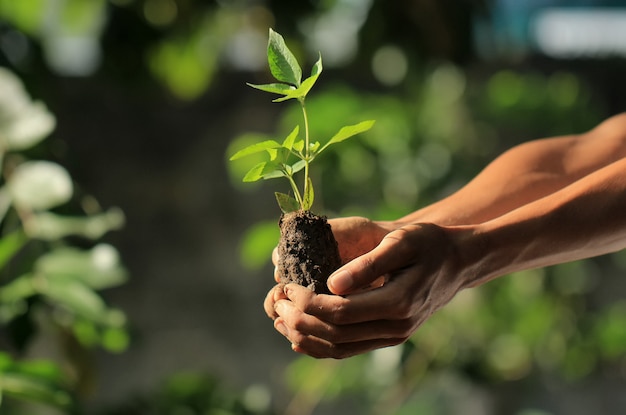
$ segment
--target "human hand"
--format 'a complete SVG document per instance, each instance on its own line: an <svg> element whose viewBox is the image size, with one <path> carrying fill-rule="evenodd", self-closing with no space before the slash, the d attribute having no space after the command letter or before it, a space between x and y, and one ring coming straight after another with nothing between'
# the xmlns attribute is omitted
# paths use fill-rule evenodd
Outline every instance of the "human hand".
<svg viewBox="0 0 626 415"><path fill-rule="evenodd" d="M426 224L404 226L387 234L375 248L347 263L332 275L328 284L332 292L339 295L318 295L303 287L293 284L275 287L266 298L266 311L274 320L275 328L291 341L293 350L319 358L345 358L379 348L399 344L407 340L420 325L437 310L449 302L464 285L463 261L449 233L439 226ZM384 276L388 279L380 288L362 291L363 287Z"/></svg>
<svg viewBox="0 0 626 415"><path fill-rule="evenodd" d="M398 226L391 222L375 222L363 217L348 217L332 219L328 221L331 226L334 236L338 244L339 251L342 262L344 264L365 253L370 251L379 244L386 234ZM270 318L275 319L277 316L274 309L274 303L280 299L286 299L283 290L284 285L280 283L280 279L275 269L274 275L274 279L279 284L272 288L266 298L264 305L265 310ZM278 250L275 248L272 254L272 260L275 266L278 262ZM381 280L372 283L371 285L380 285Z"/></svg>

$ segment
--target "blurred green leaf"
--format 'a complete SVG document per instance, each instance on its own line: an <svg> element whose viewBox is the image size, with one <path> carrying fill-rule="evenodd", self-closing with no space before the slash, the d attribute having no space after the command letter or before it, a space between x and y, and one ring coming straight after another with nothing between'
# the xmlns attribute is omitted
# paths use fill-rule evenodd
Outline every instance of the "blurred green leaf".
<svg viewBox="0 0 626 415"><path fill-rule="evenodd" d="M126 272L121 264L117 250L113 246L106 244L99 244L87 251L71 247L61 247L53 250L40 257L35 264L35 271L46 278L49 283L55 284L64 281L68 282L75 281L93 289L101 289L116 286L125 282L127 278Z"/></svg>
<svg viewBox="0 0 626 415"><path fill-rule="evenodd" d="M240 258L243 265L249 269L259 269L270 260L273 250L277 245L279 237L279 229L276 221L273 220L257 223L247 229L242 238L240 250Z"/></svg>
<svg viewBox="0 0 626 415"><path fill-rule="evenodd" d="M10 372L8 373L0 373L0 391L4 394L19 399L38 402L54 406L60 408L69 408L72 402L71 395L62 387L36 375L32 375L27 373Z"/></svg>
<svg viewBox="0 0 626 415"><path fill-rule="evenodd" d="M102 335L102 344L105 349L110 352L116 353L120 353L126 350L130 342L130 339L127 331L121 328L109 328L105 329Z"/></svg>
<svg viewBox="0 0 626 415"><path fill-rule="evenodd" d="M19 230L3 236L0 240L0 269L4 267L8 262L26 243L27 239L24 233L20 230Z"/></svg>
<svg viewBox="0 0 626 415"><path fill-rule="evenodd" d="M43 240L54 241L71 235L80 236L94 240L98 239L108 232L122 228L125 222L125 217L122 211L117 208L112 208L104 212L81 217L77 216L64 216L50 212L37 212L28 217L25 227L30 237Z"/></svg>
<svg viewBox="0 0 626 415"><path fill-rule="evenodd" d="M42 288L41 292L55 305L65 309L78 316L96 322L106 321L107 316L105 303L99 295L79 280L57 279L47 279L48 283Z"/></svg>
<svg viewBox="0 0 626 415"><path fill-rule="evenodd" d="M44 5L46 0L31 0L27 1L0 1L0 13L3 18L11 22L22 31L31 35L36 35L39 31L40 25L44 15L45 9Z"/></svg>
<svg viewBox="0 0 626 415"><path fill-rule="evenodd" d="M34 294L36 291L33 283L31 274L26 274L14 279L14 280L0 288L0 301L7 303L16 302L24 299Z"/></svg>

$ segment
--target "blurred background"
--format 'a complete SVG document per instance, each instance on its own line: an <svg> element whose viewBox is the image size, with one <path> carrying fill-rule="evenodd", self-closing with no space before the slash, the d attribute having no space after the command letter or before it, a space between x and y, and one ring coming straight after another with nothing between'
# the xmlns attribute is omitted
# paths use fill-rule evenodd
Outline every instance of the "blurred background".
<svg viewBox="0 0 626 415"><path fill-rule="evenodd" d="M249 161L227 162L236 150L264 137L282 138L302 119L291 102L271 103L272 97L244 85L270 81L265 51L269 26L282 34L307 73L321 51L325 70L307 100L313 136L324 142L342 125L376 118L376 128L326 153L315 168L316 211L330 216L361 215L376 219L394 219L457 190L500 152L526 140L584 131L623 109L626 102L626 0L415 0L411 1L351 0L0 0L0 136L5 170L0 198L2 218L0 249L0 414L393 414L542 415L626 412L626 252L510 276L461 294L403 345L342 361L320 360L296 356L263 312L262 302L273 281L269 255L276 242L279 210L272 195L284 183L241 184ZM30 174L35 160L46 167Z"/></svg>

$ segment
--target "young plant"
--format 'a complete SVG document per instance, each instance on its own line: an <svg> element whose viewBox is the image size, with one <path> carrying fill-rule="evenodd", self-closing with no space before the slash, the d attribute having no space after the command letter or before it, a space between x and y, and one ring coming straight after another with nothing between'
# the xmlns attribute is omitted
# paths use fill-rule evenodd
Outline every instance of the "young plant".
<svg viewBox="0 0 626 415"><path fill-rule="evenodd" d="M232 156L231 161L264 151L268 159L252 167L244 177L244 182L254 182L262 179L285 178L289 182L293 195L276 192L276 199L283 213L279 221L280 237L278 248L279 259L277 265L277 272L282 283L294 282L306 286L318 293L329 293L326 283L328 276L342 264L336 240L326 218L313 214L311 210L314 200L314 189L310 174L311 163L331 146L370 129L375 122L371 120L343 127L323 144L310 137L309 120L305 103L306 97L322 72L322 63L321 54L312 68L310 76L302 81L302 70L292 52L288 49L282 36L270 28L267 51L269 66L272 75L279 82L261 85L251 84L247 85L260 90L281 96L273 101L279 102L295 99L302 109L304 134L298 124L282 142L268 140L251 145L239 151ZM297 173L303 173L299 187L296 176Z"/></svg>
<svg viewBox="0 0 626 415"><path fill-rule="evenodd" d="M315 158L331 146L370 129L375 122L370 120L343 127L323 145L318 141L313 141L310 136L308 116L305 103L306 97L322 72L322 63L321 54L312 68L310 76L302 81L302 70L293 54L286 45L282 35L270 29L267 52L270 71L277 83L258 85L248 83L248 85L259 90L280 95L272 102L280 102L292 99L298 100L303 116L304 136L301 137L300 126L296 126L286 138L280 143L274 140L268 140L248 146L234 154L229 160L234 160L260 152L267 152L269 159L254 166L243 178L243 182L253 182L263 179L286 178L290 184L293 196L278 192L275 193L278 204L284 213L300 210L307 211L311 209L314 201L314 190L310 175L310 167ZM295 175L303 170L302 184L298 186Z"/></svg>

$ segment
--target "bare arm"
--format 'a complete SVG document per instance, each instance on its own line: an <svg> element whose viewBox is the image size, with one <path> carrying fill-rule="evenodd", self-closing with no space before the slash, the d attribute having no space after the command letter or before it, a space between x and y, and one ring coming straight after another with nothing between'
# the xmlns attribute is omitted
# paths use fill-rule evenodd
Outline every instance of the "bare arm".
<svg viewBox="0 0 626 415"><path fill-rule="evenodd" d="M462 189L449 197L400 219L400 223L429 222L445 225L473 224L490 220L525 204L550 194L609 164L626 156L626 113L610 118L588 133L532 141L515 147L498 157Z"/></svg>
<svg viewBox="0 0 626 415"><path fill-rule="evenodd" d="M478 285L496 277L520 270L547 266L595 256L617 251L626 248L626 158L622 158L582 178L558 191L485 223L457 229L472 233L470 238L461 237L460 250L476 253L478 260L471 266L477 269L467 282L468 286ZM478 250L463 245L478 241Z"/></svg>

